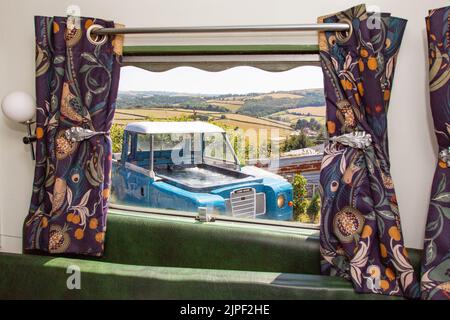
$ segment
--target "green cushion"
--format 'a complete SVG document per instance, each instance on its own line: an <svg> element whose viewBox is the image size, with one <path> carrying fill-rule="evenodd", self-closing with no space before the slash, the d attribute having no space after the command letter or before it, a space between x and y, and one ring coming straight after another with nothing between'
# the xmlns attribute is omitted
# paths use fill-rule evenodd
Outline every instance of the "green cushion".
<svg viewBox="0 0 450 320"><path fill-rule="evenodd" d="M141 265L165 266L195 268L237 270L294 273L311 274L320 275L319 230L310 229L288 228L226 223L227 222L200 223L191 218L178 218L127 213L125 214L112 210L108 218L108 228L106 238L105 254L101 261ZM410 249L409 253L417 271L420 267L420 251Z"/></svg>
<svg viewBox="0 0 450 320"><path fill-rule="evenodd" d="M392 297L363 294L355 294L350 284L341 278L309 275L239 271L140 266L109 263L89 260L0 253L0 299L387 299ZM81 271L81 290L67 290L66 282L69 275L66 271L69 265L77 265Z"/></svg>
<svg viewBox="0 0 450 320"><path fill-rule="evenodd" d="M223 222L203 223L196 222L192 219L153 217L138 215L129 216L113 213L108 216L108 227L106 235L105 254L101 261L139 265L165 266L195 268L237 270L315 274L320 274L318 239L318 230L281 230L277 228L235 225Z"/></svg>
<svg viewBox="0 0 450 320"><path fill-rule="evenodd" d="M350 283L340 278L320 276L319 234L317 230L281 227L234 224L230 222L199 223L190 218L132 213L127 213L111 210L109 215L104 257L54 257L39 255L0 254L0 298L29 298L50 299L54 298L109 299L380 299L393 298L377 295L355 294ZM78 265L82 272L82 290L67 290L66 285L66 267L73 264ZM410 256L417 269L420 262L420 251L410 249Z"/></svg>

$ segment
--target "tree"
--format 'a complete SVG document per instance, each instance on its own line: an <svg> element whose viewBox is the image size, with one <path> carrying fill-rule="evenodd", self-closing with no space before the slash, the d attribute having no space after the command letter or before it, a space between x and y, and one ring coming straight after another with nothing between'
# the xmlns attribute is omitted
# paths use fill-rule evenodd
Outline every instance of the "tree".
<svg viewBox="0 0 450 320"><path fill-rule="evenodd" d="M209 120L209 119L208 115L201 114L197 114L196 119L196 120L201 121L203 121L208 122Z"/></svg>
<svg viewBox="0 0 450 320"><path fill-rule="evenodd" d="M286 139L286 140L281 147L281 151L286 152L292 150L301 149L313 146L313 143L310 138L309 138L302 132L298 133L300 134L292 135Z"/></svg>
<svg viewBox="0 0 450 320"><path fill-rule="evenodd" d="M295 174L292 184L293 188L293 215L294 221L299 221L302 214L304 214L308 204L307 197L307 188L306 190L307 180L300 174Z"/></svg>
<svg viewBox="0 0 450 320"><path fill-rule="evenodd" d="M309 126L307 125L309 124L307 120L303 119L299 119L296 124L295 127L296 130L301 130Z"/></svg>
<svg viewBox="0 0 450 320"><path fill-rule="evenodd" d="M316 118L310 118L310 120L309 121L305 119L299 119L295 125L295 129L297 130L301 130L305 128L309 128L309 129L317 131L321 130L322 126L319 121L316 120ZM310 112L306 115L311 116Z"/></svg>
<svg viewBox="0 0 450 320"><path fill-rule="evenodd" d="M319 121L316 120L316 118L311 118L309 121L309 128L313 130L317 131L321 130L322 126Z"/></svg>
<svg viewBox="0 0 450 320"><path fill-rule="evenodd" d="M307 214L311 223L314 223L320 212L320 198L318 193L315 193L310 202L306 210L306 214Z"/></svg>

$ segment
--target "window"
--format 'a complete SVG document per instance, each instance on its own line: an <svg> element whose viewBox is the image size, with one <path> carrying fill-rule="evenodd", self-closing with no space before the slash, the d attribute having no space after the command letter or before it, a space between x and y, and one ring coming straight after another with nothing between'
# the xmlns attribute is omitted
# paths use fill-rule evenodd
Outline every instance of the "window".
<svg viewBox="0 0 450 320"><path fill-rule="evenodd" d="M273 69L277 71L268 71L250 66L222 66L215 72L201 70L211 68L211 63L194 67L164 64L164 71L154 72L151 64L139 61L122 68L120 88L113 130L120 133L113 136L113 149L112 206L136 206L156 212L198 215L199 210L205 210L216 217L236 220L297 225L301 223L318 224L320 206L317 194L318 179L325 135L325 111L322 85L322 71L317 66L293 66L288 64L281 68L274 62L264 64L264 69ZM123 135L123 142L114 138ZM190 64L185 61L179 65Z"/></svg>
<svg viewBox="0 0 450 320"><path fill-rule="evenodd" d="M216 134L206 133L203 140L204 142L204 161L209 164L219 166L226 168L238 168L239 164L238 160L235 156L235 153L229 141L226 133Z"/></svg>

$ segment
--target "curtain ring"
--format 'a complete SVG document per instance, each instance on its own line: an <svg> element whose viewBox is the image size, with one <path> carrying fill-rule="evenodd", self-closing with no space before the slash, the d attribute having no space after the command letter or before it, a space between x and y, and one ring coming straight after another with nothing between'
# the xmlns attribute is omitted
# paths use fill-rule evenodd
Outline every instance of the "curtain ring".
<svg viewBox="0 0 450 320"><path fill-rule="evenodd" d="M107 39L107 35L103 35L93 34L92 33L93 30L97 30L103 28L102 26L97 24L93 24L88 28L86 32L86 36L89 42L94 45L101 45L105 43Z"/></svg>
<svg viewBox="0 0 450 320"><path fill-rule="evenodd" d="M335 32L336 36L336 40L341 43L344 43L348 41L352 35L353 31L352 21L350 19L346 18L342 18L337 22L340 23L344 23L348 25L349 27L349 29L345 31L337 31Z"/></svg>

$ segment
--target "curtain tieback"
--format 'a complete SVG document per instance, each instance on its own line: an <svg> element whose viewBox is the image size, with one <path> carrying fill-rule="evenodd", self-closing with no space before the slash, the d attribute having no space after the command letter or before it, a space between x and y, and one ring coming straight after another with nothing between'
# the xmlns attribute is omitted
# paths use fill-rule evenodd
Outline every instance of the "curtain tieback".
<svg viewBox="0 0 450 320"><path fill-rule="evenodd" d="M450 166L450 147L443 149L439 152L439 160L440 160L446 163L449 168Z"/></svg>
<svg viewBox="0 0 450 320"><path fill-rule="evenodd" d="M87 129L80 127L73 127L71 128L66 130L65 133L65 137L69 140L74 142L78 142L86 140L98 135L109 135L109 132L100 131L98 132Z"/></svg>
<svg viewBox="0 0 450 320"><path fill-rule="evenodd" d="M366 131L355 131L357 132L353 132L330 138L329 140L333 142L337 142L343 145L358 149L363 149L363 150L369 147L372 143L372 138L370 134L365 132Z"/></svg>

